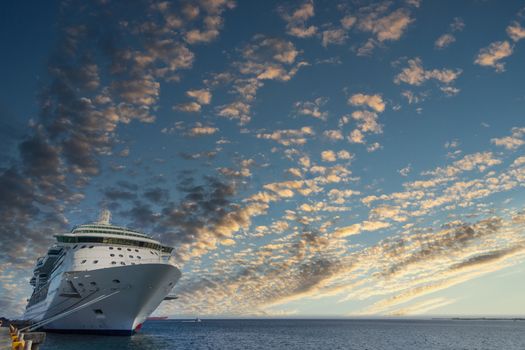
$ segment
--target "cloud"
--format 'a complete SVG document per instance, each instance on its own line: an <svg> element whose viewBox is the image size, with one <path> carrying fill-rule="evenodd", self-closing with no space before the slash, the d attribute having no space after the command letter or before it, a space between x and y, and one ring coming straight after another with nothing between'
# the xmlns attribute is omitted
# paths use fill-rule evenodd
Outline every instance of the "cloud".
<svg viewBox="0 0 525 350"><path fill-rule="evenodd" d="M364 136L362 132L360 130L356 129L355 128L348 136L348 141L352 143L364 143Z"/></svg>
<svg viewBox="0 0 525 350"><path fill-rule="evenodd" d="M325 130L323 133L324 136L333 141L343 140L344 138L342 132L339 130Z"/></svg>
<svg viewBox="0 0 525 350"><path fill-rule="evenodd" d="M199 90L190 90L186 92L187 95L196 99L199 104L204 105L210 104L212 96L209 90L207 89L201 89Z"/></svg>
<svg viewBox="0 0 525 350"><path fill-rule="evenodd" d="M435 41L434 45L436 49L443 49L447 47L451 44L455 42L456 40L455 36L451 33L463 31L462 30L464 29L465 25L464 21L460 18L458 17L457 16L449 26L449 32L442 35Z"/></svg>
<svg viewBox="0 0 525 350"><path fill-rule="evenodd" d="M328 117L328 112L320 110L326 104L328 100L327 98L320 97L312 101L300 101L295 103L294 105L297 114L311 116L318 119L325 121Z"/></svg>
<svg viewBox="0 0 525 350"><path fill-rule="evenodd" d="M492 43L487 47L480 50L474 62L476 64L483 66L487 66L494 67L497 72L503 72L505 69L505 63L499 61L509 56L513 53L513 48L508 41L498 41Z"/></svg>
<svg viewBox="0 0 525 350"><path fill-rule="evenodd" d="M525 129L521 128L515 127L511 129L512 135L500 138L495 138L491 139L491 143L497 146L501 146L509 150L515 150L525 144L525 141L522 139L525 133Z"/></svg>
<svg viewBox="0 0 525 350"><path fill-rule="evenodd" d="M405 167L399 170L398 171L398 172L400 175L405 177L409 175L412 169L411 170L411 166L410 164Z"/></svg>
<svg viewBox="0 0 525 350"><path fill-rule="evenodd" d="M173 109L179 111L189 113L193 113L200 112L201 110L201 105L195 102L189 102L187 103L179 104L173 107Z"/></svg>
<svg viewBox="0 0 525 350"><path fill-rule="evenodd" d="M506 31L510 38L515 42L516 42L524 38L525 38L525 28L521 27L521 25L517 22L513 22L512 24L507 27Z"/></svg>
<svg viewBox="0 0 525 350"><path fill-rule="evenodd" d="M337 159L337 157L335 152L330 150L325 151L321 152L321 157L323 161L328 162L335 162Z"/></svg>
<svg viewBox="0 0 525 350"><path fill-rule="evenodd" d="M371 32L376 35L376 38L379 42L399 40L408 26L413 20L410 16L410 12L406 9L400 8L382 17L380 11L373 11L367 15L359 19L358 28L363 31Z"/></svg>
<svg viewBox="0 0 525 350"><path fill-rule="evenodd" d="M317 27L312 25L308 26L306 23L310 18L314 17L315 14L313 1L306 1L297 8L291 11L284 10L284 7L279 7L278 11L280 15L286 22L287 33L292 36L303 38L311 37L317 33Z"/></svg>
<svg viewBox="0 0 525 350"><path fill-rule="evenodd" d="M423 66L420 58L408 59L408 67L402 69L402 71L395 77L394 81L396 84L405 83L411 85L419 86L428 80L433 79L447 85L453 83L463 71L460 69L453 70L449 69L441 69L425 70Z"/></svg>
<svg viewBox="0 0 525 350"><path fill-rule="evenodd" d="M338 229L334 232L334 236L338 238L342 238L350 236L359 234L363 231L374 231L390 227L390 223L379 221L365 221Z"/></svg>
<svg viewBox="0 0 525 350"><path fill-rule="evenodd" d="M358 126L360 131L365 132L376 133L374 134L382 133L382 126L377 122L378 116L376 113L368 111L354 111L352 114L352 118L358 122Z"/></svg>
<svg viewBox="0 0 525 350"><path fill-rule="evenodd" d="M343 45L346 41L348 39L348 35L346 30L342 29L332 29L330 30L326 30L322 32L322 46L325 47L332 44L339 45Z"/></svg>
<svg viewBox="0 0 525 350"><path fill-rule="evenodd" d="M441 35L438 39L437 38L434 44L435 48L439 49L443 49L447 47L456 41L455 37L451 34L447 34L449 33Z"/></svg>
<svg viewBox="0 0 525 350"><path fill-rule="evenodd" d="M209 135L212 135L219 131L219 129L215 127L210 126L206 126L199 123L197 123L197 125L193 127L188 130L187 135L193 137Z"/></svg>
<svg viewBox="0 0 525 350"><path fill-rule="evenodd" d="M491 139L491 143L495 144L497 146L501 146L509 150L514 150L520 147L525 143L522 139L510 136L506 136L508 137L496 138Z"/></svg>
<svg viewBox="0 0 525 350"><path fill-rule="evenodd" d="M240 49L241 59L233 62L232 65L236 71L234 74L220 74L228 76L227 81L233 83L233 91L237 96L236 100L228 104L217 107L218 114L233 120L239 120L239 125L245 125L251 120L250 111L258 89L264 86L264 82L268 80L274 80L284 82L291 80L302 67L310 65L304 61L295 61L300 53L290 41L278 38L266 37L262 35L256 35L252 38L251 42Z"/></svg>
<svg viewBox="0 0 525 350"><path fill-rule="evenodd" d="M255 136L260 139L266 139L275 141L282 145L286 146L295 145L303 145L307 143L307 138L315 135L314 131L310 126L306 126L299 129L295 129L277 130L270 133L260 133Z"/></svg>
<svg viewBox="0 0 525 350"><path fill-rule="evenodd" d="M368 95L360 93L351 96L348 100L348 104L356 106L365 105L380 113L384 111L385 107L385 103L383 100L381 95L377 94L373 95Z"/></svg>

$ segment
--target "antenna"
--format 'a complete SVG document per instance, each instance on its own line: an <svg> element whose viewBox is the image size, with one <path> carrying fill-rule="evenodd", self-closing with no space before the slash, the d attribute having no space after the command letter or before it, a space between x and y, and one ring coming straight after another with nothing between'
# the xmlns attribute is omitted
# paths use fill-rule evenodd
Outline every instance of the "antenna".
<svg viewBox="0 0 525 350"><path fill-rule="evenodd" d="M110 224L111 216L111 212L107 209L103 209L99 217L98 223L101 224L108 225Z"/></svg>

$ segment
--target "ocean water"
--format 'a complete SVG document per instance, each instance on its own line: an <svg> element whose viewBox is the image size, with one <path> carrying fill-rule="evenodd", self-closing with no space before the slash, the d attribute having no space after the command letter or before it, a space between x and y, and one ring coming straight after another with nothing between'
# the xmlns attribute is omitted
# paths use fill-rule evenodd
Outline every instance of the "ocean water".
<svg viewBox="0 0 525 350"><path fill-rule="evenodd" d="M259 320L204 320L200 323L184 322L174 320L146 322L140 333L130 337L53 334L49 333L42 350L88 349L92 350L107 349L153 350L172 349L299 349L404 350L463 349L475 350L490 349L506 350L525 349L525 321L409 320Z"/></svg>

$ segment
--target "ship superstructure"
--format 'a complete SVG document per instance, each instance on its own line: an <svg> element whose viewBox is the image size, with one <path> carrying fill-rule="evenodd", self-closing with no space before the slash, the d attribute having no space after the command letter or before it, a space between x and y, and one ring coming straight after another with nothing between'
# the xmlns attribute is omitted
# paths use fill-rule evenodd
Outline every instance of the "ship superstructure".
<svg viewBox="0 0 525 350"><path fill-rule="evenodd" d="M109 224L110 214L106 211L97 223L81 225L76 227L69 233L56 234L56 243L50 248L45 256L38 259L30 283L34 288L25 311L24 319L39 324L47 330L89 333L132 334L140 328L146 319L168 295L179 279L181 275L171 256L172 248L164 245L141 232Z"/></svg>

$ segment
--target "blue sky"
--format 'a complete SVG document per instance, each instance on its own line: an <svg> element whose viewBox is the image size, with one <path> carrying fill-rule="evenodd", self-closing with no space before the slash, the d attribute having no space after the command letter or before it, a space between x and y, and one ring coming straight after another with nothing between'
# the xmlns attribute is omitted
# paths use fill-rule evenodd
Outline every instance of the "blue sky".
<svg viewBox="0 0 525 350"><path fill-rule="evenodd" d="M140 2L126 7L113 1L6 4L1 19L0 151L1 279L2 308L12 315L20 314L30 291L27 281L34 261L53 241L52 234L96 219L101 208L110 208L115 223L140 228L173 247L184 275L175 291L181 299L163 304L156 313L174 315L243 316L477 315L522 315L525 308L519 292L524 286L524 137L525 72L522 64L525 53L525 5L518 1L413 1L385 2L343 1L252 2L225 0L206 0L191 2Z"/></svg>

